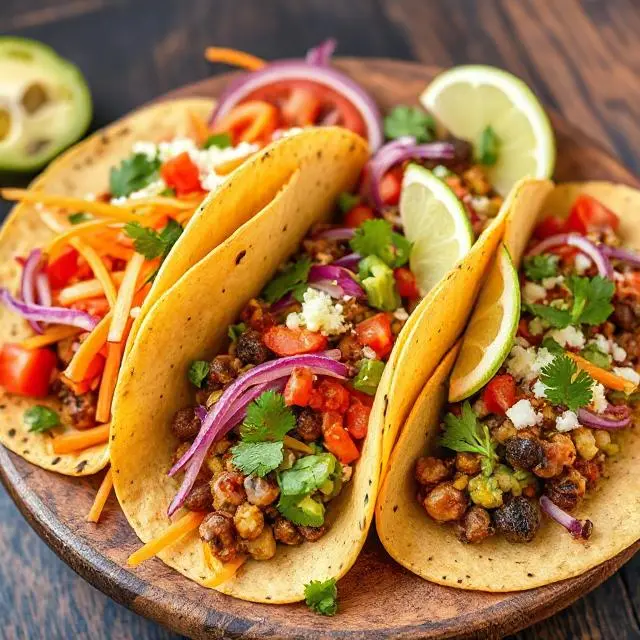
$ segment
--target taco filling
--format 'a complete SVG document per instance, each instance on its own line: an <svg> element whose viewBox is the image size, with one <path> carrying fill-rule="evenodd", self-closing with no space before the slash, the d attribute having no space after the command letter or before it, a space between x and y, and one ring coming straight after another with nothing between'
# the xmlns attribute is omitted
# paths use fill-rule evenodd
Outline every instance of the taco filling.
<svg viewBox="0 0 640 640"><path fill-rule="evenodd" d="M543 517L552 518L577 539L588 540L595 525L588 519L578 520L571 515L581 501L595 491L601 478L608 476L609 459L619 451L618 433L633 426L638 403L640 316L640 257L622 246L617 215L584 193L577 198L566 221L552 216L540 222L526 252L520 276L522 306L516 341L498 373L475 395L461 403L449 404L440 427L442 455L420 457L414 465L418 501L432 520L448 524L463 543L479 543L492 536L502 536L511 543L530 542L537 534Z"/></svg>

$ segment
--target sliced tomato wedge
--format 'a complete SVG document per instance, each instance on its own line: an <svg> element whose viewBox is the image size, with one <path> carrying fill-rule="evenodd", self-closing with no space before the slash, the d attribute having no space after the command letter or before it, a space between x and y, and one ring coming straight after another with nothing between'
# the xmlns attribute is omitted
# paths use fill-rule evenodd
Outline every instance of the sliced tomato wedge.
<svg viewBox="0 0 640 640"><path fill-rule="evenodd" d="M534 231L534 235L537 239L542 240L555 235L566 232L566 221L557 216L549 216L541 221L536 227Z"/></svg>
<svg viewBox="0 0 640 640"><path fill-rule="evenodd" d="M335 412L328 411L323 413L323 418L322 427L324 444L328 451L334 454L342 464L350 464L359 458L360 454L358 449L351 437L343 425L343 419L341 415Z"/></svg>
<svg viewBox="0 0 640 640"><path fill-rule="evenodd" d="M375 216L372 208L366 205L360 204L357 205L345 214L344 221L345 226L351 228L357 228L364 222L375 218Z"/></svg>
<svg viewBox="0 0 640 640"><path fill-rule="evenodd" d="M416 279L414 275L409 268L403 267L399 267L394 270L394 276L398 292L401 297L413 299L418 297L420 295Z"/></svg>
<svg viewBox="0 0 640 640"><path fill-rule="evenodd" d="M346 414L346 428L350 435L357 440L360 440L366 437L368 428L368 424L371 411L371 408L359 402L352 402Z"/></svg>
<svg viewBox="0 0 640 640"><path fill-rule="evenodd" d="M6 343L0 352L0 386L4 387L8 392L36 398L42 398L48 395L50 381L57 362L57 357L53 351L45 348L29 350L16 344Z"/></svg>
<svg viewBox="0 0 640 640"><path fill-rule="evenodd" d="M263 335L263 341L266 346L277 355L282 356L298 355L308 353L314 353L326 349L328 342L326 337L319 333L310 331L305 329L291 329L282 325L277 325L266 330Z"/></svg>
<svg viewBox="0 0 640 640"><path fill-rule="evenodd" d="M504 415L507 410L515 403L516 393L516 386L515 379L509 374L496 375L488 384L483 391L482 398L485 406L489 412Z"/></svg>
<svg viewBox="0 0 640 640"><path fill-rule="evenodd" d="M67 248L54 260L47 265L46 270L50 285L52 289L59 289L65 287L72 279L78 275L80 267L79 262L79 254L74 248Z"/></svg>
<svg viewBox="0 0 640 640"><path fill-rule="evenodd" d="M281 116L284 121L293 125L303 127L312 125L316 122L322 108L321 100L311 88L303 87L292 87L288 97L281 108Z"/></svg>
<svg viewBox="0 0 640 640"><path fill-rule="evenodd" d="M384 204L391 206L398 205L400 198L403 174L403 168L399 166L391 169L385 173L380 182L379 191L381 198Z"/></svg>
<svg viewBox="0 0 640 640"><path fill-rule="evenodd" d="M566 229L569 231L574 231L584 235L590 232L601 231L609 229L617 231L620 221L617 215L593 197L585 194L583 194L577 197L571 210L566 222Z"/></svg>
<svg viewBox="0 0 640 640"><path fill-rule="evenodd" d="M288 406L307 406L311 397L313 382L313 373L308 367L296 367L292 372L286 385L284 392L285 404Z"/></svg>
<svg viewBox="0 0 640 640"><path fill-rule="evenodd" d="M189 194L202 189L198 167L191 159L187 152L184 152L167 161L161 166L160 171L161 176L168 187L173 188L178 196Z"/></svg>
<svg viewBox="0 0 640 640"><path fill-rule="evenodd" d="M383 358L390 352L393 346L393 337L391 329L391 322L389 313L380 313L356 325L355 329L358 340L363 346L369 346L375 351L378 358Z"/></svg>

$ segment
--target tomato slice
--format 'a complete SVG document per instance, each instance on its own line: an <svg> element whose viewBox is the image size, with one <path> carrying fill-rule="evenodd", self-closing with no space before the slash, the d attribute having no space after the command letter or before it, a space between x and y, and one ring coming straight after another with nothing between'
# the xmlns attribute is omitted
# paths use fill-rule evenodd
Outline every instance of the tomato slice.
<svg viewBox="0 0 640 640"><path fill-rule="evenodd" d="M375 218L375 216L372 208L366 205L359 204L357 205L345 214L344 221L345 226L351 228L357 228L364 222Z"/></svg>
<svg viewBox="0 0 640 640"><path fill-rule="evenodd" d="M503 415L515 403L516 393L516 386L515 379L509 373L496 376L488 383L483 392L482 397L487 410L493 413Z"/></svg>
<svg viewBox="0 0 640 640"><path fill-rule="evenodd" d="M356 401L351 404L346 414L346 426L347 430L352 437L358 440L365 438L367 434L369 420L371 409L370 407Z"/></svg>
<svg viewBox="0 0 640 640"><path fill-rule="evenodd" d="M72 248L67 248L54 260L49 263L46 268L46 272L52 289L59 289L64 287L79 273L78 252Z"/></svg>
<svg viewBox="0 0 640 640"><path fill-rule="evenodd" d="M416 279L414 275L409 268L403 267L399 267L394 270L394 277L396 282L396 286L399 294L402 297L413 299L419 297L419 291Z"/></svg>
<svg viewBox="0 0 640 640"><path fill-rule="evenodd" d="M29 350L16 344L6 343L0 352L0 386L4 387L8 392L30 397L41 398L47 396L51 377L57 362L57 357L53 351L45 348Z"/></svg>
<svg viewBox="0 0 640 640"><path fill-rule="evenodd" d="M566 225L567 231L574 231L585 235L590 232L610 229L617 231L620 221L617 215L593 197L585 194L583 194L577 197L567 219Z"/></svg>
<svg viewBox="0 0 640 640"><path fill-rule="evenodd" d="M390 315L386 313L380 313L356 325L355 329L358 340L364 346L369 346L375 351L378 358L383 358L390 352L393 346L393 336L391 330L391 324Z"/></svg>
<svg viewBox="0 0 640 640"><path fill-rule="evenodd" d="M326 337L319 333L310 331L305 329L291 329L282 325L278 325L268 328L263 335L263 341L266 346L277 355L282 356L298 355L308 353L314 353L326 349L328 342Z"/></svg>
<svg viewBox="0 0 640 640"><path fill-rule="evenodd" d="M303 127L312 125L316 122L322 107L321 101L312 89L304 87L293 87L290 92L288 97L282 106L281 113L283 120L295 126Z"/></svg>
<svg viewBox="0 0 640 640"><path fill-rule="evenodd" d="M537 239L542 240L555 235L566 232L566 222L561 218L557 216L551 216L542 220L536 227L534 231L534 235Z"/></svg>
<svg viewBox="0 0 640 640"><path fill-rule="evenodd" d="M296 367L292 372L286 384L284 392L285 404L288 406L307 406L311 397L313 382L313 373L308 367Z"/></svg>
<svg viewBox="0 0 640 640"><path fill-rule="evenodd" d="M318 387L323 397L323 408L328 411L333 411L343 415L347 410L350 403L350 395L347 389L337 382L329 379L323 379Z"/></svg>
<svg viewBox="0 0 640 640"><path fill-rule="evenodd" d="M348 432L343 428L343 419L341 415L335 412L328 411L323 413L323 417L322 428L324 440L324 444L328 451L334 454L342 464L350 464L359 458L360 454L358 449Z"/></svg>
<svg viewBox="0 0 640 640"><path fill-rule="evenodd" d="M379 191L381 198L384 204L391 206L397 205L399 202L401 191L403 172L403 168L399 166L391 169L385 173L380 182Z"/></svg>
<svg viewBox="0 0 640 640"><path fill-rule="evenodd" d="M174 189L179 196L202 190L198 168L187 152L183 152L167 161L160 167L160 173L167 186Z"/></svg>

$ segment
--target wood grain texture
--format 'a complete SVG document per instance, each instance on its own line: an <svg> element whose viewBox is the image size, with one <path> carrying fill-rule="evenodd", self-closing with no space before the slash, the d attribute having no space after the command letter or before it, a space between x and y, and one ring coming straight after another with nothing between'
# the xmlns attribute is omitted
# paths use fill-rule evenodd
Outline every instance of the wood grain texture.
<svg viewBox="0 0 640 640"><path fill-rule="evenodd" d="M497 64L522 76L546 103L613 151L636 174L640 168L640 159L635 151L640 143L640 128L637 75L640 70L640 48L636 45L640 19L636 0L349 0L175 0L6 0L0 4L0 32L42 39L78 63L88 76L96 103L94 126L104 125L132 108L172 88L206 77L212 71L200 54L205 45L214 43L242 47L269 58L296 55L329 34L339 37L341 55L373 55L419 60L444 66L467 62ZM22 520L15 520L15 510L5 501L0 503L0 548L4 559L0 582L0 615L12 621L12 637L42 638L43 621L51 638L80 637L158 638L155 625L136 625L134 615L110 602L71 573L38 542ZM524 638L637 638L640 603L640 559L635 558L604 585L562 613L517 636ZM60 605L48 609L47 620L34 614L51 594ZM101 621L91 614L95 609L107 611ZM47 582L61 585L61 589L47 590Z"/></svg>

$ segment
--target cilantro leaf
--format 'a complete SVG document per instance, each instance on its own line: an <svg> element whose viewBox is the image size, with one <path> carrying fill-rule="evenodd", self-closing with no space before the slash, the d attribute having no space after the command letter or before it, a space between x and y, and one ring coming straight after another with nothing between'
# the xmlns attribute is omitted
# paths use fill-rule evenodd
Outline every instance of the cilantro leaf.
<svg viewBox="0 0 640 640"><path fill-rule="evenodd" d="M305 585L304 591L305 601L310 610L321 615L332 616L336 614L338 609L337 597L338 593L335 579L332 578L325 581L312 581Z"/></svg>
<svg viewBox="0 0 640 640"><path fill-rule="evenodd" d="M541 318L546 321L555 328L565 328L571 324L571 312L568 310L560 309L551 306L535 303L533 304L523 303L523 309Z"/></svg>
<svg viewBox="0 0 640 640"><path fill-rule="evenodd" d="M308 495L319 489L324 483L328 481L337 468L336 458L331 453L320 453L322 454L309 455L299 458L291 468L280 473L279 478L280 489L283 496L299 496Z"/></svg>
<svg viewBox="0 0 640 640"><path fill-rule="evenodd" d="M560 355L555 357L553 361L543 368L540 375L540 380L547 388L545 392L546 397L554 404L567 406L570 410L575 411L581 407L588 405L592 398L591 387L594 381L585 371L579 371L576 363L566 355Z"/></svg>
<svg viewBox="0 0 640 640"><path fill-rule="evenodd" d="M324 517L325 509L324 505L308 496L295 495L291 496L281 495L276 507L283 517L297 525L304 526L318 527L324 525Z"/></svg>
<svg viewBox="0 0 640 640"><path fill-rule="evenodd" d="M301 284L306 284L311 265L311 261L308 257L304 257L289 266L281 273L271 280L267 286L263 289L262 296L266 302L273 303L283 298L286 294L297 290Z"/></svg>
<svg viewBox="0 0 640 640"><path fill-rule="evenodd" d="M87 221L91 219L91 216L85 212L76 212L68 215L68 220L70 224L74 225L82 223Z"/></svg>
<svg viewBox="0 0 640 640"><path fill-rule="evenodd" d="M362 199L360 195L347 192L342 192L338 198L338 205L342 213L346 213L348 212L360 203Z"/></svg>
<svg viewBox="0 0 640 640"><path fill-rule="evenodd" d="M405 136L411 136L415 138L418 143L430 142L435 137L435 123L431 115L419 108L411 106L400 105L393 108L389 114L384 118L384 130L385 136L389 139L393 139Z"/></svg>
<svg viewBox="0 0 640 640"><path fill-rule="evenodd" d="M203 149L208 149L212 147L216 147L220 149L224 149L230 147L232 144L231 136L227 133L221 133L217 134L213 134L209 136L203 145Z"/></svg>
<svg viewBox="0 0 640 640"><path fill-rule="evenodd" d="M39 405L35 405L26 410L23 417L24 422L30 432L34 432L41 433L59 425L60 421L58 413L45 406Z"/></svg>
<svg viewBox="0 0 640 640"><path fill-rule="evenodd" d="M210 368L209 362L201 360L196 360L191 363L188 372L188 378L193 385L201 389L204 381L207 378Z"/></svg>
<svg viewBox="0 0 640 640"><path fill-rule="evenodd" d="M559 257L552 254L541 254L525 258L523 264L526 277L532 280L539 282L545 278L558 276L558 265Z"/></svg>
<svg viewBox="0 0 640 640"><path fill-rule="evenodd" d="M600 350L595 343L589 343L580 353L580 355L602 369L611 369L612 356Z"/></svg>
<svg viewBox="0 0 640 640"><path fill-rule="evenodd" d="M562 346L554 339L550 337L545 337L541 343L541 347L546 348L551 354L556 355L560 355L564 354L564 350Z"/></svg>
<svg viewBox="0 0 640 640"><path fill-rule="evenodd" d="M281 441L287 433L295 427L296 419L291 409L286 406L282 394L270 390L263 393L247 407L247 414L244 422L239 429L243 441L248 442Z"/></svg>
<svg viewBox="0 0 640 640"><path fill-rule="evenodd" d="M571 276L566 280L566 285L574 296L573 306L571 314L573 324L580 324L599 325L606 321L613 311L611 300L615 291L615 284L610 280L599 275L591 278Z"/></svg>
<svg viewBox="0 0 640 640"><path fill-rule="evenodd" d="M137 222L130 222L125 225L124 231L133 241L135 250L149 260L159 257L166 257L182 233L182 228L175 220L170 219L166 227L159 233L153 229L141 225Z"/></svg>
<svg viewBox="0 0 640 640"><path fill-rule="evenodd" d="M403 236L393 231L392 224L383 219L365 220L356 230L350 244L353 251L360 254L363 258L371 255L376 256L392 268L400 267L408 262L412 244Z"/></svg>
<svg viewBox="0 0 640 640"><path fill-rule="evenodd" d="M488 166L495 165L497 161L500 141L492 127L489 125L482 132L479 139L476 151L476 158L479 163Z"/></svg>
<svg viewBox="0 0 640 640"><path fill-rule="evenodd" d="M145 154L138 153L122 161L119 167L112 167L110 174L110 192L113 197L125 197L136 191L140 190L145 187L158 178L158 173L161 163L159 158L150 158Z"/></svg>
<svg viewBox="0 0 640 640"><path fill-rule="evenodd" d="M229 339L233 342L237 341L241 334L245 332L248 326L244 323L239 323L235 324L229 326L228 331L228 335Z"/></svg>
<svg viewBox="0 0 640 640"><path fill-rule="evenodd" d="M469 402L465 401L463 405L460 417L452 413L448 413L445 417L445 430L440 439L440 445L458 452L465 452L476 453L486 458L487 462L485 466L487 473L491 473L496 458L495 445L492 441L488 426L480 424Z"/></svg>
<svg viewBox="0 0 640 640"><path fill-rule="evenodd" d="M263 477L278 467L283 461L284 456L283 452L284 446L282 441L276 442L240 442L231 449L233 464L244 473L248 475L255 475Z"/></svg>

